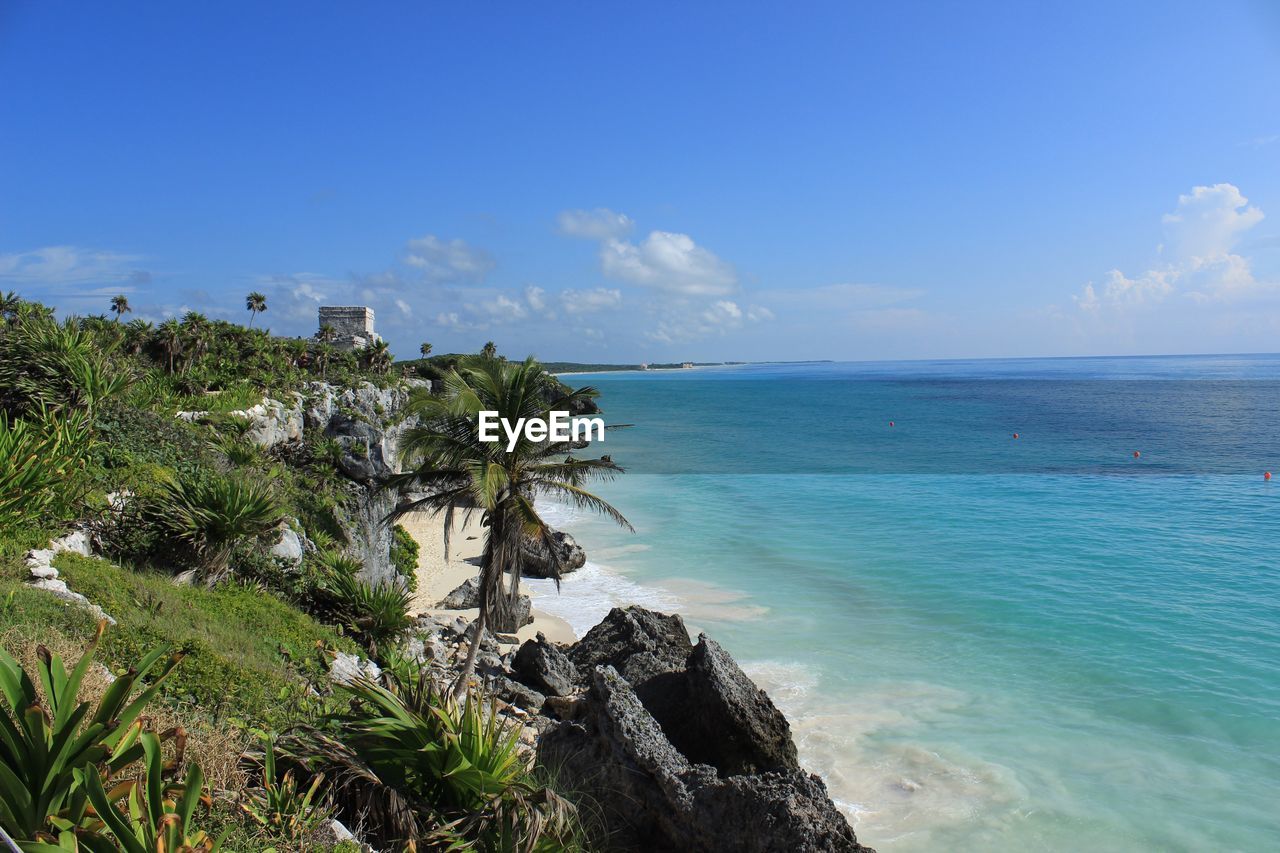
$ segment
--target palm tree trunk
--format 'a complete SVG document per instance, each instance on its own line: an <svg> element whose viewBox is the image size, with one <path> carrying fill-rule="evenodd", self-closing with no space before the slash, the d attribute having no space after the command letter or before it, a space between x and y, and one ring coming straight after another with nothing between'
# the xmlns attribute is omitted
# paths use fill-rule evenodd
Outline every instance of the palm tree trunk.
<svg viewBox="0 0 1280 853"><path fill-rule="evenodd" d="M452 692L455 699L459 699L466 693L475 670L476 659L486 627L486 612L484 591L482 587L479 614L475 623L475 633L470 641L467 655L464 662L463 667L452 687Z"/></svg>

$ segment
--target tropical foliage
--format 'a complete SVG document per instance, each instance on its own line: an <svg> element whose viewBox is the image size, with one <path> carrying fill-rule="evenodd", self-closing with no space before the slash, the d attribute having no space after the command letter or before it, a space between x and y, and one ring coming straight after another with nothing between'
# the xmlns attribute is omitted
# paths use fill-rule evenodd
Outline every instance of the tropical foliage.
<svg viewBox="0 0 1280 853"><path fill-rule="evenodd" d="M249 792L242 807L246 814L262 827L274 829L278 834L293 841L300 841L314 832L319 824L329 813L327 802L320 794L324 780L324 773L315 774L305 789L298 782L295 771L290 769L281 777L277 772L274 737L263 735L264 748L261 760L261 787Z"/></svg>
<svg viewBox="0 0 1280 853"><path fill-rule="evenodd" d="M357 560L337 554L329 554L323 559L324 573L320 588L320 608L326 619L338 625L375 655L397 639L409 628L413 621L409 613L412 596L395 582L372 584L358 578L362 566Z"/></svg>
<svg viewBox="0 0 1280 853"><path fill-rule="evenodd" d="M610 504L582 486L591 479L612 478L623 471L608 457L576 459L570 442L531 441L523 431L510 452L505 443L482 441L477 424L480 411L491 411L512 423L522 418L548 420L552 411L572 409L578 401L596 397L594 388L561 391L534 360L516 363L483 357L465 362L446 376L443 397L419 392L408 407L419 422L402 436L401 452L408 471L392 479L393 486L428 494L399 508L400 514L423 509L445 513L445 551L455 512L482 512L486 523L480 578L481 625L489 624L494 630L510 632L518 629L520 550L523 539L541 540L552 555L551 530L535 508L534 497L547 494L604 514L629 530L629 522ZM476 649L473 643L459 690L473 667Z"/></svg>
<svg viewBox="0 0 1280 853"><path fill-rule="evenodd" d="M575 808L536 780L519 749L519 729L496 713L496 708L472 693L461 704L421 671L407 682L392 678L387 686L361 680L343 688L353 700L350 707L288 737L285 747L293 761L315 773L324 772L333 781L335 796L345 816L372 828L383 846L393 848L513 851L555 851L575 849L578 829Z"/></svg>

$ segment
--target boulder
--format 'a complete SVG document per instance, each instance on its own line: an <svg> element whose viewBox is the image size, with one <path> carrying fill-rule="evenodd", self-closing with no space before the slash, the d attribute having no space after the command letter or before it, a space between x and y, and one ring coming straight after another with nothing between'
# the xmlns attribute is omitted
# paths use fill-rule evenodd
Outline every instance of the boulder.
<svg viewBox="0 0 1280 853"><path fill-rule="evenodd" d="M614 848L656 851L724 851L832 853L874 853L859 844L852 829L830 800L820 779L798 770L721 779L711 767L693 764L673 745L625 678L608 665L593 669L586 699L574 704L568 720L552 725L539 741L538 760L543 766L556 768L558 781L593 798L600 806L599 816Z"/></svg>
<svg viewBox="0 0 1280 853"><path fill-rule="evenodd" d="M549 544L539 539L527 538L522 542L520 551L522 571L525 576L537 578L557 577L580 569L586 563L586 556L583 550L569 534L559 531L553 531L548 535Z"/></svg>
<svg viewBox="0 0 1280 853"><path fill-rule="evenodd" d="M372 661L362 659L352 654L338 651L330 665L329 677L335 684L348 685L362 678L375 681L380 677L381 671L377 664Z"/></svg>
<svg viewBox="0 0 1280 853"><path fill-rule="evenodd" d="M505 702L535 713L541 708L545 700L545 696L536 690L509 678L500 672L495 671L484 675L484 681L487 695L494 696Z"/></svg>
<svg viewBox="0 0 1280 853"><path fill-rule="evenodd" d="M800 768L788 721L764 692L745 675L730 655L716 642L700 634L699 641L688 658L682 685L673 698L651 709L674 745L692 762L714 766L722 777L772 771L794 771Z"/></svg>
<svg viewBox="0 0 1280 853"><path fill-rule="evenodd" d="M295 399L288 404L266 397L262 402L246 410L232 411L230 414L247 420L248 426L245 436L247 440L265 449L269 449L286 444L296 444L302 440L304 420L301 395L295 395Z"/></svg>
<svg viewBox="0 0 1280 853"><path fill-rule="evenodd" d="M271 547L270 554L283 560L296 567L303 563L304 549L302 538L286 523L282 523L279 530L280 537L277 543Z"/></svg>
<svg viewBox="0 0 1280 853"><path fill-rule="evenodd" d="M513 669L517 679L549 696L567 696L574 692L577 675L574 665L560 648L547 641L540 631L535 640L528 640L518 649L513 662Z"/></svg>
<svg viewBox="0 0 1280 853"><path fill-rule="evenodd" d="M611 666L638 689L655 677L683 670L692 648L688 633L680 616L660 614L637 606L612 609L606 617L569 649L567 654L584 681L597 666Z"/></svg>
<svg viewBox="0 0 1280 853"><path fill-rule="evenodd" d="M441 609L456 610L478 608L480 592L479 576L470 578L453 590L435 606Z"/></svg>

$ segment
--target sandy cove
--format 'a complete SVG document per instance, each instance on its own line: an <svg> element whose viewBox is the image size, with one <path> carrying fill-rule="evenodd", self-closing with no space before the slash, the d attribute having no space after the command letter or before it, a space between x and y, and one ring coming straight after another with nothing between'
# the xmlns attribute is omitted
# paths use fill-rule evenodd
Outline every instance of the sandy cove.
<svg viewBox="0 0 1280 853"><path fill-rule="evenodd" d="M420 549L417 571L418 587L411 606L416 614L459 616L473 620L479 612L475 609L463 610L444 610L432 606L466 580L478 574L484 533L478 512L465 523L461 512L456 514L450 536L450 553L447 560L444 545L444 514L411 513L398 521L418 544ZM520 640L531 639L540 631L552 642L571 643L577 639L568 622L537 609L535 598L532 613L534 621L516 632Z"/></svg>

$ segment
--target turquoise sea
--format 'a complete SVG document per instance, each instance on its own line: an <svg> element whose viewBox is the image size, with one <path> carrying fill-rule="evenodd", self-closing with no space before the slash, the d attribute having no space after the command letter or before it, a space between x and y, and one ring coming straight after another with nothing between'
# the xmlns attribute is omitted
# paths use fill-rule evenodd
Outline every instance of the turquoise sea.
<svg viewBox="0 0 1280 853"><path fill-rule="evenodd" d="M635 535L569 508L548 503L544 511L588 549L589 564L554 591L547 582L531 582L539 607L566 617L581 634L615 604L634 603L684 613L688 624L719 639L790 716L804 764L822 775L865 843L891 853L940 850L1255 851L1280 849L1280 356L1196 357L778 365L566 377L570 383L596 385L609 422L635 425L610 434L604 447L629 473L598 489L634 522Z"/></svg>

